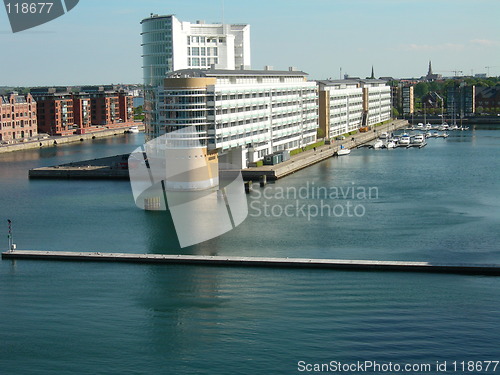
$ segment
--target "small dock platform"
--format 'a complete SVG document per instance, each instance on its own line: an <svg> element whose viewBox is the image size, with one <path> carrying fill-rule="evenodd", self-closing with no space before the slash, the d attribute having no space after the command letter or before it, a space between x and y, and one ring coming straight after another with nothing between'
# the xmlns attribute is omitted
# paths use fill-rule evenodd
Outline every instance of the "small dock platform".
<svg viewBox="0 0 500 375"><path fill-rule="evenodd" d="M36 179L36 178L51 179L116 179L129 180L128 165L128 154L114 156L69 163L55 166L38 168L29 170L29 178Z"/></svg>
<svg viewBox="0 0 500 375"><path fill-rule="evenodd" d="M451 264L420 262L363 260L325 259L253 257L225 256L181 255L144 254L85 252L45 251L15 250L2 253L2 259L21 260L38 260L88 262L120 262L144 264L159 264L182 265L242 267L279 268L314 269L322 269L360 271L378 271L455 274L500 276L500 265L494 264Z"/></svg>

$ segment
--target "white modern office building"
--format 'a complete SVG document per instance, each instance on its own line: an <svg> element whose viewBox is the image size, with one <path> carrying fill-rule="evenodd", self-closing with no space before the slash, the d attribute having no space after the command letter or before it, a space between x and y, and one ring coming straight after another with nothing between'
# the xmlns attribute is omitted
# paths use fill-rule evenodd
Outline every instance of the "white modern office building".
<svg viewBox="0 0 500 375"><path fill-rule="evenodd" d="M320 108L320 127L323 133L322 135L327 138L334 138L340 135L356 130L362 126L363 112L363 90L360 86L358 81L350 80L327 80L323 81L318 81Z"/></svg>
<svg viewBox="0 0 500 375"><path fill-rule="evenodd" d="M391 88L387 86L385 81L373 79L360 80L348 79L346 80L328 80L318 81L319 99L319 126L323 137L332 138L354 131L362 127L370 126L391 119Z"/></svg>
<svg viewBox="0 0 500 375"><path fill-rule="evenodd" d="M365 110L367 114L366 125L371 126L381 122L388 121L391 117L391 88L388 86L386 81L375 79L366 79L364 80L360 80L360 85L363 89Z"/></svg>
<svg viewBox="0 0 500 375"><path fill-rule="evenodd" d="M197 21L196 23L182 22L172 15L163 15L151 14L151 16L142 20L142 52L144 87L144 103L145 123L147 138L151 140L161 123L157 116L158 112L155 104L159 100L155 95L159 88L163 87L163 81L172 71L192 68L197 69L250 69L250 25L244 24L207 24L202 21Z"/></svg>
<svg viewBox="0 0 500 375"><path fill-rule="evenodd" d="M250 25L244 24L208 24L203 21L198 21L194 23L180 21L173 15L163 15L151 14L151 16L142 20L142 39L144 84L151 86L161 85L167 74L176 70L192 68L209 68L213 66L217 69L250 69Z"/></svg>
<svg viewBox="0 0 500 375"><path fill-rule="evenodd" d="M248 164L263 159L265 155L286 149L291 150L315 143L318 124L317 82L307 82L307 74L290 68L290 71L252 70L186 69L173 72L164 81L164 85L156 91L155 113L158 123L151 129L155 137L187 127L194 126L196 131L192 138L199 138L204 149L197 153L198 157L225 156L226 161L241 168L246 168Z"/></svg>

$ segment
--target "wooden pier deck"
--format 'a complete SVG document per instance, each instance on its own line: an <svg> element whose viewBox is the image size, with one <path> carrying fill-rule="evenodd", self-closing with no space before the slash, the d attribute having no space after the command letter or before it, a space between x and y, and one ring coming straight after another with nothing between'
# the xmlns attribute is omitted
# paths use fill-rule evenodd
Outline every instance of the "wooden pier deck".
<svg viewBox="0 0 500 375"><path fill-rule="evenodd" d="M500 276L500 264L451 264L420 262L395 261L357 260L333 259L283 258L224 256L182 255L145 254L115 253L85 252L45 251L15 250L2 253L2 259L21 260L40 260L63 261L92 262L117 262L159 264L208 266L280 268L317 269L348 270L353 271L376 271L409 272L455 274L478 275Z"/></svg>

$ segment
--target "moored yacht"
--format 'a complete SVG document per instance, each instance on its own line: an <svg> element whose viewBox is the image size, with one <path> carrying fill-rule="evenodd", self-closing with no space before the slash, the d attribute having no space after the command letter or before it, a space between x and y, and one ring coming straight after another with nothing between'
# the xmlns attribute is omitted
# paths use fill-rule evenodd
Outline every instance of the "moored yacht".
<svg viewBox="0 0 500 375"><path fill-rule="evenodd" d="M398 144L399 143L401 145L409 145L411 140L409 135L406 133L404 133L399 140Z"/></svg>

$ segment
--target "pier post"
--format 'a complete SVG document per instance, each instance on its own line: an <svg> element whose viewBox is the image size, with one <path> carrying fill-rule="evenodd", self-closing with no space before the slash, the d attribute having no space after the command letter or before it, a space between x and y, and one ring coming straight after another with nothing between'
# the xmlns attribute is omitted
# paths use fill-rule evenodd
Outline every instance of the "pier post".
<svg viewBox="0 0 500 375"><path fill-rule="evenodd" d="M260 184L260 187L265 187L267 183L267 176L265 175L261 175L259 180Z"/></svg>
<svg viewBox="0 0 500 375"><path fill-rule="evenodd" d="M253 181L246 181L244 185L245 185L245 193L248 194L252 191L253 185Z"/></svg>

